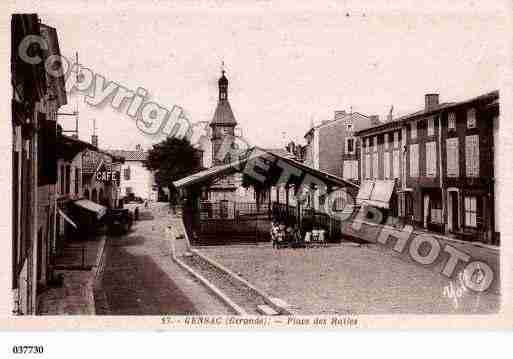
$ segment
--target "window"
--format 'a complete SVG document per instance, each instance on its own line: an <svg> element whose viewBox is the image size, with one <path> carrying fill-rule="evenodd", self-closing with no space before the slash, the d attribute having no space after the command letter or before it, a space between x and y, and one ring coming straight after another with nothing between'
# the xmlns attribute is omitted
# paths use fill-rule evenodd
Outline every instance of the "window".
<svg viewBox="0 0 513 359"><path fill-rule="evenodd" d="M400 157L400 151L398 150L394 150L393 153L393 178L395 179L400 177L400 173L399 169L400 169L399 165Z"/></svg>
<svg viewBox="0 0 513 359"><path fill-rule="evenodd" d="M470 227L477 227L477 200L475 196L465 196L464 199L465 222L465 226Z"/></svg>
<svg viewBox="0 0 513 359"><path fill-rule="evenodd" d="M417 122L413 121L410 125L411 126L410 131L410 138L413 139L417 138Z"/></svg>
<svg viewBox="0 0 513 359"><path fill-rule="evenodd" d="M450 138L446 140L447 164L447 177L459 177L459 138Z"/></svg>
<svg viewBox="0 0 513 359"><path fill-rule="evenodd" d="M373 156L373 169L372 178L377 179L380 177L379 174L379 157L378 159L379 154L376 152Z"/></svg>
<svg viewBox="0 0 513 359"><path fill-rule="evenodd" d="M354 145L355 140L352 136L351 138L346 138L345 141L346 146L345 147L345 152L348 154L354 154L355 150L355 146Z"/></svg>
<svg viewBox="0 0 513 359"><path fill-rule="evenodd" d="M344 179L358 179L358 161L344 161L343 176Z"/></svg>
<svg viewBox="0 0 513 359"><path fill-rule="evenodd" d="M475 128L476 126L476 111L474 108L470 108L472 109L467 110L467 128Z"/></svg>
<svg viewBox="0 0 513 359"><path fill-rule="evenodd" d="M466 137L465 144L466 166L466 177L479 177L479 135L471 135Z"/></svg>
<svg viewBox="0 0 513 359"><path fill-rule="evenodd" d="M77 195L79 194L79 190L80 174L80 168L76 167L75 168L75 194Z"/></svg>
<svg viewBox="0 0 513 359"><path fill-rule="evenodd" d="M347 131L352 131L353 129L353 125L352 124L348 124L346 125Z"/></svg>
<svg viewBox="0 0 513 359"><path fill-rule="evenodd" d="M394 132L393 135L393 147L396 148L398 147L399 139L399 132Z"/></svg>
<svg viewBox="0 0 513 359"><path fill-rule="evenodd" d="M434 136L434 133L435 121L434 117L430 117L428 120L428 131L427 135L430 136Z"/></svg>
<svg viewBox="0 0 513 359"><path fill-rule="evenodd" d="M124 169L124 179L126 180L130 180L131 174L130 168L128 165L128 167Z"/></svg>
<svg viewBox="0 0 513 359"><path fill-rule="evenodd" d="M456 114L454 112L450 112L448 115L448 130L455 130L456 128Z"/></svg>
<svg viewBox="0 0 513 359"><path fill-rule="evenodd" d="M426 176L429 177L436 177L437 172L436 169L436 143L435 141L431 141L426 143Z"/></svg>
<svg viewBox="0 0 513 359"><path fill-rule="evenodd" d="M365 144L366 150L368 153L370 150L370 138L366 138L365 140Z"/></svg>
<svg viewBox="0 0 513 359"><path fill-rule="evenodd" d="M385 150L389 148L389 135L390 134L386 133L384 135L384 148Z"/></svg>
<svg viewBox="0 0 513 359"><path fill-rule="evenodd" d="M431 200L430 211L430 222L432 223L439 224L443 224L442 215L442 204L440 200L433 200L432 202Z"/></svg>
<svg viewBox="0 0 513 359"><path fill-rule="evenodd" d="M418 144L411 144L410 147L410 177L418 177L419 173L419 159Z"/></svg>
<svg viewBox="0 0 513 359"><path fill-rule="evenodd" d="M384 170L384 178L387 179L391 177L390 174L390 152L384 152L383 156Z"/></svg>
<svg viewBox="0 0 513 359"><path fill-rule="evenodd" d="M373 152L377 152L378 150L378 140L377 136L374 136L373 139Z"/></svg>

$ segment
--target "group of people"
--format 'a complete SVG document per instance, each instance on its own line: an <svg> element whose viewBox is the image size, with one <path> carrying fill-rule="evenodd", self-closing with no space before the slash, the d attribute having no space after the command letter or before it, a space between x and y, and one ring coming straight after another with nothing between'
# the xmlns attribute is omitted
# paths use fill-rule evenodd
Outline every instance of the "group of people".
<svg viewBox="0 0 513 359"><path fill-rule="evenodd" d="M276 221L271 222L271 236L273 248L280 248L289 246L294 248L302 246L303 243L300 230L297 226L287 226Z"/></svg>
<svg viewBox="0 0 513 359"><path fill-rule="evenodd" d="M277 221L271 221L271 237L273 248L292 247L292 248L316 246L320 245L323 246L327 245L325 229L313 229L305 233L304 239L302 238L301 231L298 226L288 226Z"/></svg>

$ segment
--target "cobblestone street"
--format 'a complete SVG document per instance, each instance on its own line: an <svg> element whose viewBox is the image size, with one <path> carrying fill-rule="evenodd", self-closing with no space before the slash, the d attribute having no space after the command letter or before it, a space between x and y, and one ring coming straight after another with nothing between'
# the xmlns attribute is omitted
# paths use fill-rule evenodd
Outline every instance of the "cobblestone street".
<svg viewBox="0 0 513 359"><path fill-rule="evenodd" d="M150 211L142 211L140 221L134 223L132 230L129 234L116 237L112 236L107 239L105 266L97 287L97 314L124 315L175 315L198 314L231 314L228 308L209 291L171 260L169 242L165 240L165 227L170 223L166 204L158 203L153 205Z"/></svg>
<svg viewBox="0 0 513 359"><path fill-rule="evenodd" d="M270 295L279 297L294 306L295 312L301 314L417 314L470 313L477 314L498 312L500 305L500 295L492 292L484 293L480 295L459 290L462 285L456 280L449 280L438 273L406 261L383 250L375 244L362 245L347 242L325 248L291 249L273 249L270 244L200 247L202 252L238 274Z"/></svg>

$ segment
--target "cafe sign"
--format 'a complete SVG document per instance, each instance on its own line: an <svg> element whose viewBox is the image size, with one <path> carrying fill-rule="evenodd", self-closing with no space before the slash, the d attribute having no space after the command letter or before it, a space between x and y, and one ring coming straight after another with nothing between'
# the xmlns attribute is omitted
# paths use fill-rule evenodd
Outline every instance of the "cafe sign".
<svg viewBox="0 0 513 359"><path fill-rule="evenodd" d="M114 182L119 183L120 177L120 171L114 171L110 166L106 166L103 162L103 159L98 166L95 172L95 177L96 181L105 183L109 183Z"/></svg>

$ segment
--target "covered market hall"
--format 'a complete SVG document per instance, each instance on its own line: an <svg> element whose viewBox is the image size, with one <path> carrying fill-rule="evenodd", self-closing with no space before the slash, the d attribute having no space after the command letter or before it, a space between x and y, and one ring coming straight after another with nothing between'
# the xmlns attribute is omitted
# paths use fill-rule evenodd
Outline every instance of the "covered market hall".
<svg viewBox="0 0 513 359"><path fill-rule="evenodd" d="M313 229L324 230L328 240L338 240L341 236L341 213L347 212L352 213L354 202L359 186L354 183L322 171L307 166L291 157L273 151L253 147L240 155L236 161L211 167L174 182L182 200L184 224L189 238L193 244L222 244L238 242L260 242L269 240L271 223L276 222L297 228L302 236Z"/></svg>

